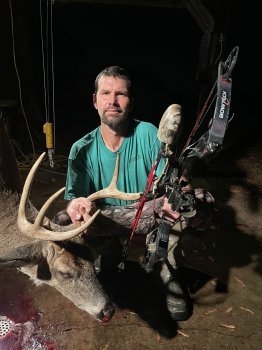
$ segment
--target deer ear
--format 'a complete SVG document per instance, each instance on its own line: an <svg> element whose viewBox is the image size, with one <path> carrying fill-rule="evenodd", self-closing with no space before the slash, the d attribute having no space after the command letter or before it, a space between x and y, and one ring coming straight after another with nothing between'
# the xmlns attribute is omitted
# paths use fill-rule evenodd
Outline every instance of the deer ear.
<svg viewBox="0 0 262 350"><path fill-rule="evenodd" d="M60 254L64 252L65 249L56 243L52 242L49 242L49 246L53 251L54 255L56 253Z"/></svg>
<svg viewBox="0 0 262 350"><path fill-rule="evenodd" d="M38 264L37 269L37 279L42 280L46 280L46 281L51 279L51 274L50 270L49 265L46 259L44 259Z"/></svg>
<svg viewBox="0 0 262 350"><path fill-rule="evenodd" d="M48 262L53 261L51 260L55 258L54 257L64 252L64 248L61 247L57 244L51 241L50 241L46 247L45 249L44 256Z"/></svg>

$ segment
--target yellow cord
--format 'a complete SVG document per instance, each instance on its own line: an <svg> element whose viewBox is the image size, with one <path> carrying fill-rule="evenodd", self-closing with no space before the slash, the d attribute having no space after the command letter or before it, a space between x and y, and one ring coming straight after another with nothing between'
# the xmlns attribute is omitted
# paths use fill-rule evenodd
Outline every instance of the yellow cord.
<svg viewBox="0 0 262 350"><path fill-rule="evenodd" d="M30 169L32 166L33 160L35 159L34 157L38 158L39 157L41 153L37 154L34 154L36 155L31 154L25 157L24 155L19 156L15 159L17 159L17 164L19 169ZM68 157L64 155L58 155L57 153L55 159L54 164L56 169L64 169L65 173L67 169L67 163ZM49 158L48 160L47 156L41 164L41 167L46 168L50 168L49 162Z"/></svg>

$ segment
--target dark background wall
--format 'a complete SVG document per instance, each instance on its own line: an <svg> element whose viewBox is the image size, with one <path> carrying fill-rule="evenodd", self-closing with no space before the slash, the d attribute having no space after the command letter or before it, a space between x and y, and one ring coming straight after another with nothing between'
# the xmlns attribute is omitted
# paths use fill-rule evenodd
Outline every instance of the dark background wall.
<svg viewBox="0 0 262 350"><path fill-rule="evenodd" d="M98 5L81 2L63 2L55 1L53 8L53 29L54 91L52 89L52 75L49 74L49 99L50 109L47 117L53 122L52 97L54 92L56 150L67 153L72 142L99 125L99 118L92 104L93 83L96 76L105 66L118 65L125 67L133 75L136 94L135 105L133 113L137 118L150 121L157 126L164 111L172 103L182 104L187 131L193 125L200 107L199 102L201 88L208 83L203 76L197 78L202 31L186 8L175 8L103 4ZM30 152L31 146L25 119L23 113L24 109L36 148L40 151L45 150L45 138L41 131L46 119L43 68L43 59L39 0L2 0L0 12L1 31L0 82L0 100L17 102L14 106L4 110L8 110L11 135L26 152ZM217 22L222 22L224 15L227 19L221 59L225 59L233 47L238 45L240 49L239 57L233 73L232 110L235 116L227 133L227 144L240 144L244 147L247 142L252 142L261 135L258 129L261 67L258 53L261 48L261 34L257 2L221 1L217 11L208 0L206 6ZM43 36L46 41L46 0L42 4ZM21 107L19 88L14 62L13 37L17 69L19 73L23 110ZM51 72L51 48L49 44L49 72ZM47 52L45 40L43 50Z"/></svg>

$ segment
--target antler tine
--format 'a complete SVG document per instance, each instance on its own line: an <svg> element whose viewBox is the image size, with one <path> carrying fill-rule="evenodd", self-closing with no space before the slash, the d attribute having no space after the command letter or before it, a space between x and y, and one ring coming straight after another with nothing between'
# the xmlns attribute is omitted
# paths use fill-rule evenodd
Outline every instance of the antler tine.
<svg viewBox="0 0 262 350"><path fill-rule="evenodd" d="M114 198L124 200L135 200L140 199L142 194L140 193L127 193L119 191L116 186L119 169L119 166L120 156L118 153L117 156L116 163L113 176L110 185L106 188L96 192L88 196L87 199L94 201L98 199L107 198Z"/></svg>
<svg viewBox="0 0 262 350"><path fill-rule="evenodd" d="M39 226L43 225L43 223L44 217L48 209L55 199L64 191L65 187L62 188L56 192L50 197L47 200L41 208L37 215L36 219L35 220L35 224L34 222L35 227L39 227Z"/></svg>
<svg viewBox="0 0 262 350"><path fill-rule="evenodd" d="M25 214L26 203L28 200L28 199L30 192L32 183L37 170L45 155L45 152L40 155L40 156L34 164L31 169L25 181L22 193L21 195L19 209L18 214L18 218L19 218L26 215Z"/></svg>
<svg viewBox="0 0 262 350"><path fill-rule="evenodd" d="M114 171L112 179L110 185L109 184L108 188L117 188L116 185L117 187L117 182L119 171L120 156L118 152L117 154L117 157Z"/></svg>
<svg viewBox="0 0 262 350"><path fill-rule="evenodd" d="M77 236L87 229L88 226L94 221L98 214L99 214L100 210L97 210L95 214L86 222L81 226L77 228L68 230L64 227L58 225L61 229L61 231L50 231L43 227L43 222L44 216L51 203L57 198L64 189L64 187L58 191L48 199L39 212L33 225L26 218L26 205L30 192L31 185L38 167L45 156L45 152L40 156L31 169L29 173L25 182L20 201L18 213L17 224L21 232L28 236L38 239L46 240L59 241L67 240Z"/></svg>

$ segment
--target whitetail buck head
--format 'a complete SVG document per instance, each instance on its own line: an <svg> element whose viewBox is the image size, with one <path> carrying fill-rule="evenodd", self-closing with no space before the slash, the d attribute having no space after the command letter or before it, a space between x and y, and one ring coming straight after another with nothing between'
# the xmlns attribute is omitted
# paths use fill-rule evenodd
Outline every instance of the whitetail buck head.
<svg viewBox="0 0 262 350"><path fill-rule="evenodd" d="M73 302L76 306L90 314L94 318L104 322L109 320L114 312L114 308L98 279L95 271L93 261L76 255L68 249L66 244L61 248L62 241L70 242L88 228L99 214L99 210L85 223L77 229L73 225L61 226L53 223L44 216L51 204L64 189L58 191L50 197L38 212L29 200L30 188L38 167L45 156L44 152L34 164L26 179L21 196L2 189L0 195L0 216L1 220L0 231L0 267L15 267L32 278L36 284L46 283L56 289ZM141 194L124 194L116 189L116 181L118 169L118 159L112 182L109 187L90 196L91 200L115 196L120 199L138 199Z"/></svg>

